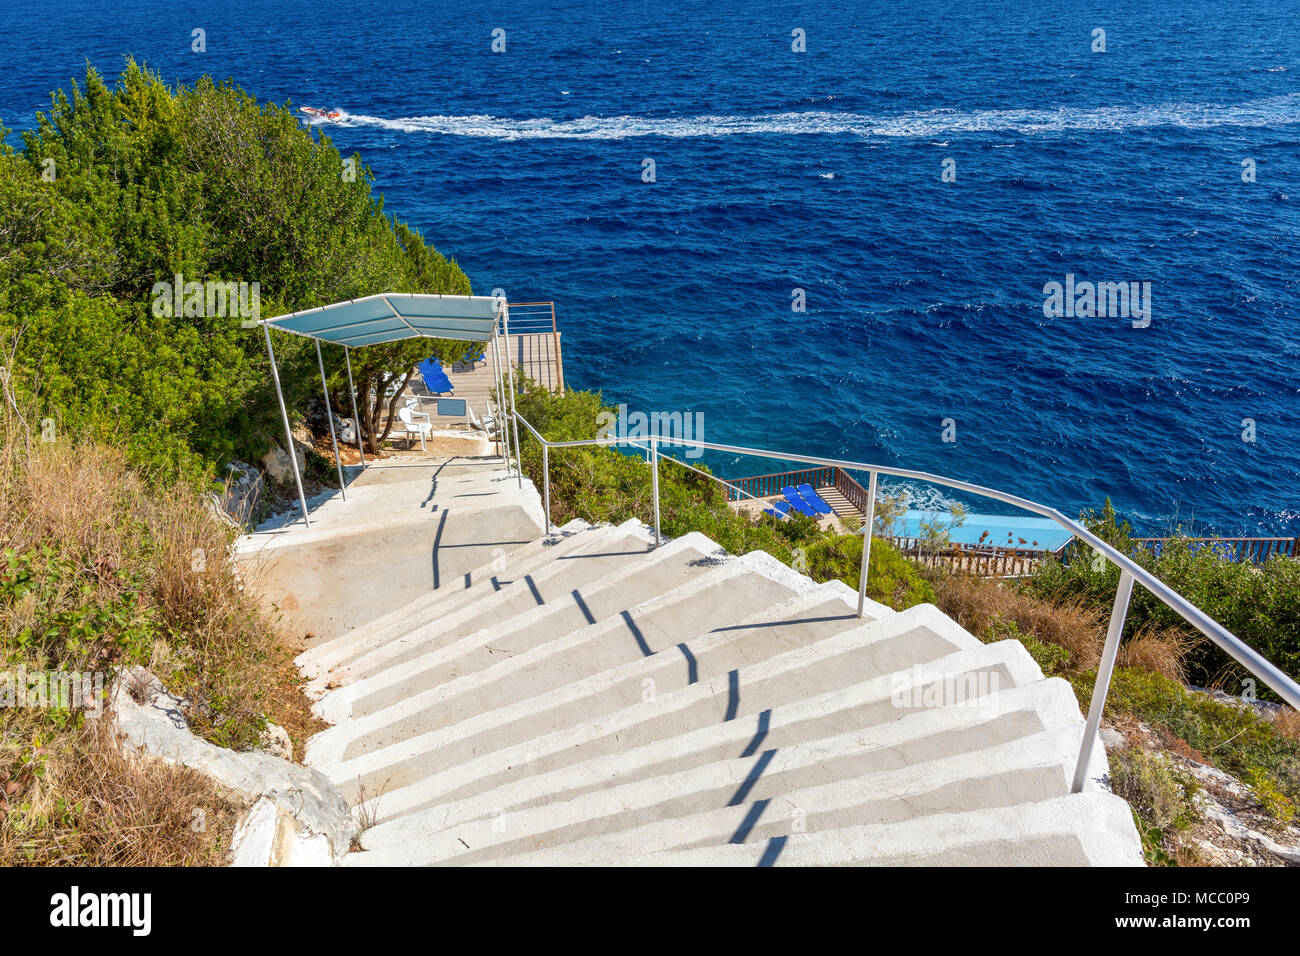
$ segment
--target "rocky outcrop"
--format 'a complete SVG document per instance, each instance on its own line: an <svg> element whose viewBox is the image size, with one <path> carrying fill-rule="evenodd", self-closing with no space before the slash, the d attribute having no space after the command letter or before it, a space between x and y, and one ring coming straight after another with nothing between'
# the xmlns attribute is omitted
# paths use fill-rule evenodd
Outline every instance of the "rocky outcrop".
<svg viewBox="0 0 1300 956"><path fill-rule="evenodd" d="M252 466L244 462L235 460L226 465L227 477L226 487L222 499L223 509L242 527L251 527L255 522L261 496L264 489L264 482L260 473ZM287 465L288 459L286 454L285 459Z"/></svg>
<svg viewBox="0 0 1300 956"><path fill-rule="evenodd" d="M186 701L167 692L157 677L139 666L121 671L110 692L112 718L119 741L129 750L205 773L230 792L253 803L237 830L232 852L235 865L332 865L347 854L358 829L344 797L322 773L265 752L238 752L218 747L191 734L184 714Z"/></svg>
<svg viewBox="0 0 1300 956"><path fill-rule="evenodd" d="M293 463L288 453L279 446L274 446L261 460L262 466L271 479L280 484L287 484L293 482ZM295 452L300 473L306 470L306 455L304 449L295 441Z"/></svg>

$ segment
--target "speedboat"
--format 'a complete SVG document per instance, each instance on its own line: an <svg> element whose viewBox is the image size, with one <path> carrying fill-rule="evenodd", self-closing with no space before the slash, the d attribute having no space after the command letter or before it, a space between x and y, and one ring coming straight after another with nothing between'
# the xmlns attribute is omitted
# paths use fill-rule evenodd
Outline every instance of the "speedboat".
<svg viewBox="0 0 1300 956"><path fill-rule="evenodd" d="M342 119L343 113L338 110L325 110L309 106L302 106L300 111L310 116L331 121L337 122Z"/></svg>

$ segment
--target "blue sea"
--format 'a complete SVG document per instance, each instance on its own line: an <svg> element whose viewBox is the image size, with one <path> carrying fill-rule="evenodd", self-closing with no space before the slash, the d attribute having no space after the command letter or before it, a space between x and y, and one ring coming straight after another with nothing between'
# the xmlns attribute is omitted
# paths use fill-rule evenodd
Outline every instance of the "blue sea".
<svg viewBox="0 0 1300 956"><path fill-rule="evenodd" d="M659 4L613 0L584 4L316 0L310 3L18 2L0 14L0 122L18 130L89 62L111 75L129 52L175 81L230 77L259 98L344 110L345 121L318 129L371 166L390 213L409 222L468 273L477 293L503 287L512 300L556 300L569 385L594 388L634 410L703 413L705 439L928 470L1023 495L1072 513L1110 498L1144 530L1179 524L1226 534L1300 534L1300 11L1295 0L1140 2L1134 0L808 4L768 1ZM1151 283L1149 325L1114 316L1044 315L1045 284L1074 281ZM728 476L772 471L768 461L709 459ZM191 52L193 29L206 30L206 53ZM494 30L504 30L505 52L492 52ZM1243 160L1254 161L1255 182L1243 181ZM1096 29L1105 30L1105 52L1093 51Z"/></svg>

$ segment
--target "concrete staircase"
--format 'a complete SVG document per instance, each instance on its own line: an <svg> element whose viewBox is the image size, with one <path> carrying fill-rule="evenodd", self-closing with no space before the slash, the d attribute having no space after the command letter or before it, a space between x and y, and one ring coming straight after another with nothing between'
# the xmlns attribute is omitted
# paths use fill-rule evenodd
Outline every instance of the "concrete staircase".
<svg viewBox="0 0 1300 956"><path fill-rule="evenodd" d="M368 617L317 643L298 658L330 728L309 741L306 759L375 817L350 865L489 864L789 865L818 864L1141 865L1140 844L1126 803L1097 785L1107 766L1099 745L1084 794L1067 794L1084 722L1069 684L1043 675L1018 641L984 645L930 605L897 612L869 601L866 620L856 617L856 594L840 582L818 585L761 551L733 557L698 533L653 548L653 533L637 522L599 527L575 521L544 537L539 526L523 544L525 514L541 515L535 490L484 464L458 469L447 462L420 496L390 475L371 485L394 493L353 497L307 529L285 532L277 551L362 544L376 535L408 544L420 536L393 530L389 518L399 514L415 525L455 519L466 544L455 572L441 574L437 589L388 585L387 555L371 551L304 572L326 578L316 588L364 592Z"/></svg>

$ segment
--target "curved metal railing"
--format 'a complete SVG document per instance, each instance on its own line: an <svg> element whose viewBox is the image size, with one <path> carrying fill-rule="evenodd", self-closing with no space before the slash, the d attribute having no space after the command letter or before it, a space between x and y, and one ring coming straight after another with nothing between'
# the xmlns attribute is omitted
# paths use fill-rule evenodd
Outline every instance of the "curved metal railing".
<svg viewBox="0 0 1300 956"><path fill-rule="evenodd" d="M545 527L550 530L549 451L553 448L647 444L652 470L653 517L656 546L661 542L658 485L659 444L669 444L733 454L863 471L870 474L859 585L858 616L863 617L878 474L936 484L1002 502L1054 521L1121 570L1071 791L1080 792L1085 782L1087 767L1095 744L1134 584L1138 583L1260 679L1290 705L1300 711L1300 684L1160 579L1075 520L1050 507L988 487L925 472L882 465L767 450L653 434L642 440L614 437L561 441L548 441L523 416L514 411L509 412L542 445ZM513 457L518 458L517 438Z"/></svg>

